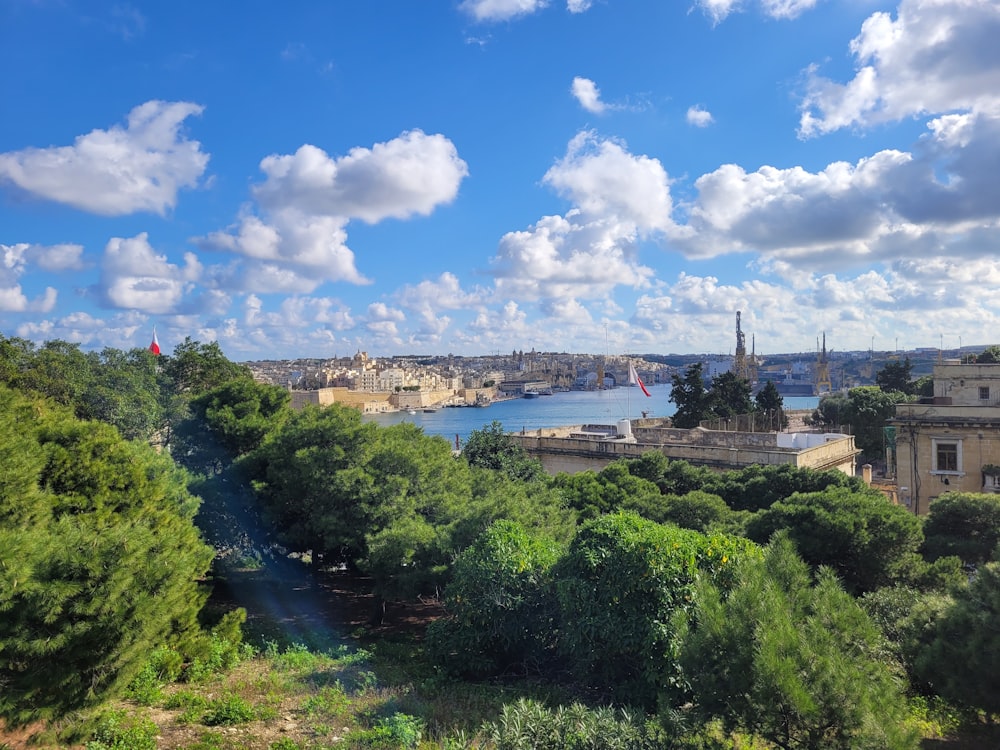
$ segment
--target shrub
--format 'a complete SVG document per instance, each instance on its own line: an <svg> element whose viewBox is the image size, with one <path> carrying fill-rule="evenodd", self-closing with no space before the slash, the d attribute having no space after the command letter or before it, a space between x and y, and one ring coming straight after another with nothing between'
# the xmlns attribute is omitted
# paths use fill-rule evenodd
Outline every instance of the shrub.
<svg viewBox="0 0 1000 750"><path fill-rule="evenodd" d="M209 726L232 725L246 723L252 721L258 716L254 706L238 695L227 695L222 698L210 701L202 720L205 725Z"/></svg>
<svg viewBox="0 0 1000 750"><path fill-rule="evenodd" d="M605 516L583 526L566 555L553 569L560 611L560 649L579 677L591 685L611 688L617 700L652 707L660 691L682 681L675 659L679 644L671 619L680 611L690 607L696 577L701 570L725 587L732 578L732 571L740 557L758 555L757 546L747 540L721 535L708 536L672 526L663 526L628 512Z"/></svg>
<svg viewBox="0 0 1000 750"><path fill-rule="evenodd" d="M608 708L589 708L579 703L550 709L535 701L522 698L516 702L503 706L499 719L484 724L480 732L498 750L641 750L660 746L655 743L656 728L646 726L642 718L625 711Z"/></svg>
<svg viewBox="0 0 1000 750"><path fill-rule="evenodd" d="M450 671L468 675L496 674L509 669L534 670L551 658L554 647L552 635L556 610L551 581L551 569L559 554L559 547L550 540L531 537L519 524L509 521L498 521L491 525L455 562L453 579L445 591L445 602L450 616L434 622L428 630L428 648L433 660Z"/></svg>
<svg viewBox="0 0 1000 750"><path fill-rule="evenodd" d="M111 711L101 717L93 740L86 744L86 750L155 750L158 728L150 719L126 716L123 711Z"/></svg>

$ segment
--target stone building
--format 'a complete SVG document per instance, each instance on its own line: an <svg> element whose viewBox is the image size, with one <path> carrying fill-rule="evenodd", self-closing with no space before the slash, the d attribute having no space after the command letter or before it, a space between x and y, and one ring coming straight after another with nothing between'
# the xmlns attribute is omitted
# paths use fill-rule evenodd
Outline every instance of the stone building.
<svg viewBox="0 0 1000 750"><path fill-rule="evenodd" d="M855 474L858 451L853 436L837 433L785 432L744 432L709 430L704 428L682 429L664 426L661 419L651 418L638 420L622 420L618 425L582 425L554 428L543 428L529 433L513 434L512 438L532 456L539 459L549 474L599 470L616 459L638 457L647 451L656 450L673 460L683 460L695 465L721 470L732 470L754 464L771 465L785 464L819 470L838 470L851 476Z"/></svg>
<svg viewBox="0 0 1000 750"><path fill-rule="evenodd" d="M926 514L931 502L944 492L999 492L1000 486L997 481L1000 474L1000 364L962 364L957 360L947 360L933 367L934 396L917 402L896 405L895 418L890 420L887 440L890 457L894 446L899 502L917 514Z"/></svg>

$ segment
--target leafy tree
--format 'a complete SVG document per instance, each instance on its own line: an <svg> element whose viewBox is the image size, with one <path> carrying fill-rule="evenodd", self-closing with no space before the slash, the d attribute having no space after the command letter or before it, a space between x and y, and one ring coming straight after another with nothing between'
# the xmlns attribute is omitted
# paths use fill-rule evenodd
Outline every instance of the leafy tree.
<svg viewBox="0 0 1000 750"><path fill-rule="evenodd" d="M768 419L772 429L779 430L786 429L789 423L783 407L783 399L773 381L767 381L763 388L759 390L754 399L755 411Z"/></svg>
<svg viewBox="0 0 1000 750"><path fill-rule="evenodd" d="M188 468L202 470L210 464L214 470L261 446L267 435L280 428L289 413L288 406L291 397L285 388L255 382L248 378L237 378L196 397L190 402L189 418L179 424L174 436L175 454Z"/></svg>
<svg viewBox="0 0 1000 750"><path fill-rule="evenodd" d="M815 567L827 566L840 577L848 591L858 594L892 583L899 570L917 550L923 540L920 519L899 506L890 504L881 493L874 491L856 491L841 487L832 487L820 492L796 494L756 514L747 524L747 536L760 543L766 543L778 530L785 530L804 560Z"/></svg>
<svg viewBox="0 0 1000 750"><path fill-rule="evenodd" d="M649 500L656 502L662 497L658 487L650 481L631 474L627 466L621 461L611 463L599 472L587 471L574 474L560 473L551 481L551 485L561 491L568 506L578 511L581 518L592 518L619 509L625 502L642 504Z"/></svg>
<svg viewBox="0 0 1000 750"><path fill-rule="evenodd" d="M326 408L308 407L292 414L272 438L240 460L240 465L253 481L266 516L274 526L279 540L294 551L312 552L315 565L325 561L355 564L366 549L365 535L370 531L367 509L358 499L370 495L372 478L363 468L375 440L376 424L363 423L357 410L334 404Z"/></svg>
<svg viewBox="0 0 1000 750"><path fill-rule="evenodd" d="M876 375L875 384L885 392L895 391L910 395L913 391L912 376L912 366L908 356L903 362L895 361L888 362Z"/></svg>
<svg viewBox="0 0 1000 750"><path fill-rule="evenodd" d="M384 599L413 596L425 592L437 592L444 583L450 565L460 550L452 545L453 525L468 512L471 499L471 480L469 468L453 457L449 442L444 438L427 436L413 424L403 423L376 431L363 463L359 468L366 480L357 484L359 491L354 498L365 519L365 552L360 558L361 567L373 575L376 593Z"/></svg>
<svg viewBox="0 0 1000 750"><path fill-rule="evenodd" d="M172 355L161 355L158 360L173 392L179 394L189 394L193 397L211 390L235 379L252 378L252 374L248 367L233 362L226 358L217 342L201 343L186 337L184 341L175 347Z"/></svg>
<svg viewBox="0 0 1000 750"><path fill-rule="evenodd" d="M674 426L680 428L696 428L701 421L711 418L712 412L711 398L704 384L702 366L701 362L692 364L688 367L683 377L677 374L672 375L672 388L669 400L676 405L676 411L671 419Z"/></svg>
<svg viewBox="0 0 1000 750"><path fill-rule="evenodd" d="M944 494L930 504L928 516L924 520L923 554L932 561L945 556L956 555L968 566L977 566L989 561L1000 543L1000 496L990 494L953 492Z"/></svg>
<svg viewBox="0 0 1000 750"><path fill-rule="evenodd" d="M632 459L620 459L632 475L654 482L663 495L683 495L702 488L710 483L716 474L706 467L696 467L683 460L671 460L659 451L647 451L638 458Z"/></svg>
<svg viewBox="0 0 1000 750"><path fill-rule="evenodd" d="M721 497L734 510L757 511L771 507L775 502L791 497L795 493L817 492L832 487L843 487L861 491L865 489L863 482L838 471L819 471L805 467L797 467L790 464L770 465L753 464L737 470L710 474L703 486L705 490Z"/></svg>
<svg viewBox="0 0 1000 750"><path fill-rule="evenodd" d="M769 545L763 560L745 559L737 569L735 585L727 592L706 580L698 586L694 611L678 657L692 692L695 711L705 719L720 718L728 729L746 729L787 750L854 750L858 748L889 748L901 750L918 747L916 733L906 724L906 706L893 672L883 660L884 636L828 570L820 569L814 586L807 566L796 557L793 544L780 536Z"/></svg>
<svg viewBox="0 0 1000 750"><path fill-rule="evenodd" d="M711 530L735 533L742 530L743 518L746 514L731 510L724 500L718 496L702 491L694 491L682 496L670 495L645 498L630 498L621 503L621 509L635 511L645 518L661 523L668 523L704 533Z"/></svg>
<svg viewBox="0 0 1000 750"><path fill-rule="evenodd" d="M541 536L531 536L521 525L511 521L496 521L455 562L453 579L445 591L446 617L433 622L428 631L428 646L433 660L452 672L477 677L509 671L536 672L554 657L557 609L552 580L552 569L562 550L554 540Z"/></svg>
<svg viewBox="0 0 1000 750"><path fill-rule="evenodd" d="M993 714L1000 713L1000 630L996 627L1000 617L1000 562L990 562L980 567L968 587L956 594L954 606L944 612L934 624L932 642L917 656L915 668L917 675L933 687L936 692L948 699Z"/></svg>
<svg viewBox="0 0 1000 750"><path fill-rule="evenodd" d="M115 429L101 423L77 421L68 411L0 389L0 431L5 479L0 482L0 685L0 716L15 723L59 716L119 694L156 646L198 636L197 617L206 594L198 583L211 563L212 550L203 544L192 521L198 502L187 492L185 478L169 459L141 443L123 441Z"/></svg>
<svg viewBox="0 0 1000 750"><path fill-rule="evenodd" d="M502 424L495 420L489 425L471 432L462 450L462 455L470 466L476 466L502 472L510 478L528 481L539 479L545 476L541 462L530 457L520 445L514 442L508 434L504 432Z"/></svg>
<svg viewBox="0 0 1000 750"><path fill-rule="evenodd" d="M738 377L735 373L728 371L713 377L709 396L712 415L721 418L728 418L743 414L747 414L753 411L753 402L751 398L751 385L746 379Z"/></svg>
<svg viewBox="0 0 1000 750"><path fill-rule="evenodd" d="M146 349L133 349L128 351L106 348L98 354L89 355L93 374L90 386L81 397L83 407L77 406L77 416L95 419L114 425L125 438L151 441L162 426L163 417L155 356Z"/></svg>
<svg viewBox="0 0 1000 750"><path fill-rule="evenodd" d="M694 584L700 570L717 581L727 581L738 558L754 553L755 546L746 540L722 535L707 536L676 527L657 524L628 511L605 516L584 524L553 572L560 609L560 650L579 677L591 685L612 689L617 700L647 707L654 705L659 694L681 678L675 659L680 643L671 623L676 612L689 607Z"/></svg>
<svg viewBox="0 0 1000 750"><path fill-rule="evenodd" d="M846 398L839 394L823 397L813 415L814 423L831 425L848 425L855 438L855 442L866 458L875 459L884 457L884 443L883 430L887 420L894 416L896 404L908 401L911 397L899 391L891 391L887 392L876 386L860 386L850 390Z"/></svg>
<svg viewBox="0 0 1000 750"><path fill-rule="evenodd" d="M984 351L977 356L974 361L980 364L985 364L1000 363L1000 345L990 345L984 349Z"/></svg>
<svg viewBox="0 0 1000 750"><path fill-rule="evenodd" d="M838 392L822 396L811 416L811 422L815 424L839 428L849 425L852 416L850 400L846 394Z"/></svg>

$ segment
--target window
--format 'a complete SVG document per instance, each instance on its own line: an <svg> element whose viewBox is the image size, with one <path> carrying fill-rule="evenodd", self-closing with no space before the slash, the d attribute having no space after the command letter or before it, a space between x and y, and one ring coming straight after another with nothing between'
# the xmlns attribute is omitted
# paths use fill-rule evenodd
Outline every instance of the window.
<svg viewBox="0 0 1000 750"><path fill-rule="evenodd" d="M990 397L990 390L988 386L986 387L981 386L979 389L979 399L981 400L988 401Z"/></svg>
<svg viewBox="0 0 1000 750"><path fill-rule="evenodd" d="M937 471L958 472L958 446L954 443L937 443Z"/></svg>
<svg viewBox="0 0 1000 750"><path fill-rule="evenodd" d="M962 459L961 440L949 439L933 439L932 454L933 463L932 472L939 473L959 474L963 472Z"/></svg>

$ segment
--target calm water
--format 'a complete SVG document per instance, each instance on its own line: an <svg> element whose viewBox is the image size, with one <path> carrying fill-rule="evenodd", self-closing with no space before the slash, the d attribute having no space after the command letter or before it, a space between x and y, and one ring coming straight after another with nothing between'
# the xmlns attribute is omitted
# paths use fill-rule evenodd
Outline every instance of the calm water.
<svg viewBox="0 0 1000 750"><path fill-rule="evenodd" d="M430 435L441 435L454 442L457 436L461 444L472 431L487 426L494 420L501 422L506 431L531 431L539 428L592 423L612 423L625 418L639 419L645 410L650 417L671 416L676 407L669 399L671 385L649 386L651 397L647 398L636 387L599 391L579 391L561 392L533 399L518 398L495 403L487 408L442 408L432 413L418 411L414 414L403 411L384 414L366 415L363 419L385 426L406 422L414 423ZM786 397L783 402L786 409L813 409L818 402L818 397Z"/></svg>

